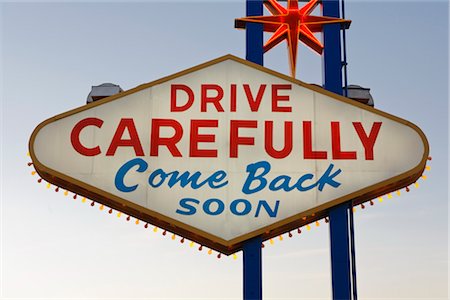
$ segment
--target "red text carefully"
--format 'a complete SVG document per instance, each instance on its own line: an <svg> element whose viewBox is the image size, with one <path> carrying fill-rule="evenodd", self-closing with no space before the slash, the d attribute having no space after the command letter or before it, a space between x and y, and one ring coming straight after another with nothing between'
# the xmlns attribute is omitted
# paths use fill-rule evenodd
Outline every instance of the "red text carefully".
<svg viewBox="0 0 450 300"><path fill-rule="evenodd" d="M265 150L268 156L277 159L282 159L292 154L293 143L301 138L303 146L303 159L324 160L328 159L339 160L357 160L357 151L348 149L344 150L341 145L341 122L331 121L329 125L329 138L331 142L331 149L313 149L313 125L311 121L301 121L302 136L295 138L293 134L293 121L284 121L284 146L280 149L275 149L274 142L274 121L240 120L229 120L229 130L228 157L233 158L239 157L239 150L243 147L250 147L255 146L255 137L258 130L263 130ZM148 156L159 156L161 148L166 148L173 157L218 157L218 149L202 149L200 143L216 143L216 134L206 134L199 133L201 128L215 129L219 127L219 121L203 119L191 120L189 128L184 128L176 119L151 119L150 141ZM123 118L119 120L115 131L107 148L103 149L98 145L84 145L80 139L81 131L87 127L93 126L101 130L104 120L97 118L87 118L78 122L71 131L71 142L74 149L80 154L86 156L95 156L103 153L107 156L114 156L118 148L128 148L133 150L136 157L145 156L144 150L133 118ZM352 134L357 136L364 150L364 156L359 159L374 160L374 148L382 123L373 121L370 128L365 128L361 122L352 122L353 130ZM189 153L182 153L178 145L184 135L189 135ZM240 135L240 129L254 129L255 135ZM169 128L174 132L172 136L161 136L162 128ZM130 138L124 138L126 130Z"/></svg>

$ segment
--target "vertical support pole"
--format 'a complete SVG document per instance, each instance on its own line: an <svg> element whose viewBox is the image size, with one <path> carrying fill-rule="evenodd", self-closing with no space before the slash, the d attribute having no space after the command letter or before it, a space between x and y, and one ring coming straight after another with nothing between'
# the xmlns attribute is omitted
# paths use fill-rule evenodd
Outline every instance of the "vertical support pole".
<svg viewBox="0 0 450 300"><path fill-rule="evenodd" d="M263 65L263 25L255 23L246 23L246 60L253 62L257 64ZM263 0L246 0L246 16L258 16L263 15Z"/></svg>
<svg viewBox="0 0 450 300"><path fill-rule="evenodd" d="M347 65L348 67L347 59L346 40L346 32L345 27L342 32L342 34L343 60L342 64L344 69L344 96L347 97L348 95L348 80ZM342 18L345 19L345 0L341 0L341 4Z"/></svg>
<svg viewBox="0 0 450 300"><path fill-rule="evenodd" d="M243 246L243 294L245 300L262 300L262 252L261 247L262 241L261 237L257 237L245 242ZM263 24L250 24L252 23L246 25L246 60L262 65L263 65ZM247 16L254 16L263 15L263 0L246 0L246 12Z"/></svg>
<svg viewBox="0 0 450 300"><path fill-rule="evenodd" d="M331 255L332 283L333 300L351 300L351 285L350 268L349 245L348 222L348 212L349 204L342 204L331 209L329 213L330 221L330 233Z"/></svg>
<svg viewBox="0 0 450 300"><path fill-rule="evenodd" d="M342 82L342 64L341 57L340 24L330 24L325 26L324 25L323 34L324 47L323 56L323 81L325 89L340 95L343 95ZM339 0L322 0L322 12L323 16L334 17L339 18Z"/></svg>
<svg viewBox="0 0 450 300"><path fill-rule="evenodd" d="M350 250L349 247L348 214L349 204L345 203L330 209L329 215L330 217L330 236L331 258L332 280L332 287L333 299L343 299L347 300L351 298ZM323 80L325 89L338 94L342 95L342 70L340 34L340 25L338 24L324 26L323 36L324 42L323 67ZM322 16L339 17L339 0L322 0Z"/></svg>
<svg viewBox="0 0 450 300"><path fill-rule="evenodd" d="M351 255L351 260L352 282L352 286L353 300L357 300L358 299L357 294L357 285L356 266L355 249L354 228L354 222L353 209L351 208L349 209L350 225L350 235Z"/></svg>
<svg viewBox="0 0 450 300"><path fill-rule="evenodd" d="M261 246L262 240L260 236L244 242L243 252L244 276L244 299L247 300L253 299L258 300L262 300L262 259ZM257 64L262 65L264 64L263 55L263 24L250 24L252 23L246 25L245 35L246 34L245 42L246 46L246 59ZM246 4L247 16L262 16L263 12L263 0L246 0Z"/></svg>
<svg viewBox="0 0 450 300"><path fill-rule="evenodd" d="M257 237L252 239L245 242L243 248L243 280L243 288L244 300L262 300L262 254L261 247L262 241L261 237Z"/></svg>

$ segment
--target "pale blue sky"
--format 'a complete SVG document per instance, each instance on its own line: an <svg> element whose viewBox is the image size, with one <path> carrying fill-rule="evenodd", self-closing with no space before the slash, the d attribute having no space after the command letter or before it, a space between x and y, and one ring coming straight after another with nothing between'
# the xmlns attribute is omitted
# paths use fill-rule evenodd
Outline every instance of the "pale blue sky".
<svg viewBox="0 0 450 300"><path fill-rule="evenodd" d="M182 299L242 298L242 254L236 261L226 256L220 260L143 228L117 218L37 184L28 167L27 145L32 129L44 119L84 104L91 86L110 81L128 89L229 53L245 58L245 32L233 29L234 19L246 15L243 1L168 2L146 1L138 3L101 2L1 3L1 180L1 298L96 298L161 298ZM433 159L427 181L420 182L420 188L355 213L359 299L447 299L448 271L448 3L444 1L346 1L346 17L354 21L348 33L349 82L371 87L377 108L406 119L418 125L428 137ZM331 289L328 225L323 224L309 232L279 241L263 249L263 294L266 299L330 299ZM321 59L301 45L297 70L300 80L321 84ZM288 74L286 48L284 43L265 56L266 66Z"/></svg>

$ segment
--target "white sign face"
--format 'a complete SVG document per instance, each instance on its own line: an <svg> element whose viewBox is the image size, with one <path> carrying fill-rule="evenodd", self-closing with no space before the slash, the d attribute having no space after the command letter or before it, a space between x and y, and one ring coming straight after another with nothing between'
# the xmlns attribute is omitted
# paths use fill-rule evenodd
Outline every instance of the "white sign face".
<svg viewBox="0 0 450 300"><path fill-rule="evenodd" d="M428 153L428 144L422 132L412 124L387 114L228 55L208 63L49 119L37 127L30 141L30 151L37 170L45 179L106 204L225 252L244 240L262 234L269 236L270 231L297 222L304 216L320 213L333 206L352 199L364 201L414 182L423 171Z"/></svg>

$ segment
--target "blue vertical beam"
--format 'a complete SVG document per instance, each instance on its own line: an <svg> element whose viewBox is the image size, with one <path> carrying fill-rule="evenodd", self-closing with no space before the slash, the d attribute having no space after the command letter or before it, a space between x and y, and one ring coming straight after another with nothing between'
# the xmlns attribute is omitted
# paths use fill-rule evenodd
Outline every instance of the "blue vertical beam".
<svg viewBox="0 0 450 300"><path fill-rule="evenodd" d="M261 249L262 239L261 237L257 237L245 242L243 246L243 295L245 300L262 300L262 253ZM262 65L263 65L263 24L257 24L247 23L246 28L246 60ZM246 12L247 16L254 16L263 15L263 0L246 0Z"/></svg>
<svg viewBox="0 0 450 300"><path fill-rule="evenodd" d="M329 213L330 219L330 238L333 299L351 299L351 286L350 257L348 223L348 214L349 204L345 203L331 209ZM343 91L342 86L342 66L341 55L340 24L334 24L332 25L325 25L323 33L324 44L323 63L323 80L325 89L338 94L342 95ZM322 16L339 17L339 0L323 0L322 5Z"/></svg>
<svg viewBox="0 0 450 300"><path fill-rule="evenodd" d="M342 68L341 53L340 30L340 24L332 24L324 26L323 33L324 48L323 55L323 81L325 89L340 95L343 95L342 82ZM323 16L335 17L339 18L340 13L339 0L322 0L322 12Z"/></svg>
<svg viewBox="0 0 450 300"><path fill-rule="evenodd" d="M355 249L354 228L354 221L353 210L350 206L349 212L350 222L350 236L351 256L351 261L352 281L352 286L353 300L357 300L358 299L357 294L357 285L356 266Z"/></svg>
<svg viewBox="0 0 450 300"><path fill-rule="evenodd" d="M246 23L246 60L262 65L263 65L263 25L255 23ZM263 0L246 0L246 16L258 16L263 15Z"/></svg>
<svg viewBox="0 0 450 300"><path fill-rule="evenodd" d="M261 247L262 241L261 237L257 237L252 239L245 242L243 248L243 280L243 292L244 296L243 299L248 300L262 300L262 254Z"/></svg>
<svg viewBox="0 0 450 300"><path fill-rule="evenodd" d="M350 268L349 245L348 222L348 212L349 204L342 204L331 209L329 213L330 221L330 234L331 256L332 282L332 291L334 300L347 300L351 299L351 285Z"/></svg>

